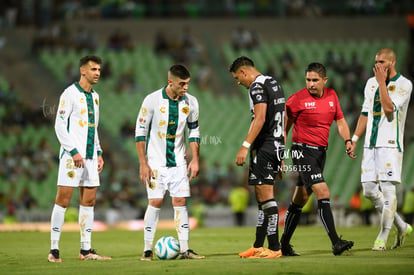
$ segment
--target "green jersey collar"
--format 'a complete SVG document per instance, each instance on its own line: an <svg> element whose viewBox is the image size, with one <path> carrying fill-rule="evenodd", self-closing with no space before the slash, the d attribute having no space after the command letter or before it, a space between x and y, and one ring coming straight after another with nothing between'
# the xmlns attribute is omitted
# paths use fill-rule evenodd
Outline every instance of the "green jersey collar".
<svg viewBox="0 0 414 275"><path fill-rule="evenodd" d="M89 93L89 92L84 90L79 84L79 82L75 82L74 84L77 88L79 91L80 92L85 93ZM91 93L95 92L92 88L91 90Z"/></svg>

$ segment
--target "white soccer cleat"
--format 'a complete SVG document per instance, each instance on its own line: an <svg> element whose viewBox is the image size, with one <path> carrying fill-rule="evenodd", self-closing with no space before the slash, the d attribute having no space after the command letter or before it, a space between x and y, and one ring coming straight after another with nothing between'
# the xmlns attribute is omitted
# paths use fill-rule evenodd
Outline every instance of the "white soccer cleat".
<svg viewBox="0 0 414 275"><path fill-rule="evenodd" d="M378 238L375 242L373 247L372 248L373 251L384 251L386 250L386 246L384 240L378 240Z"/></svg>

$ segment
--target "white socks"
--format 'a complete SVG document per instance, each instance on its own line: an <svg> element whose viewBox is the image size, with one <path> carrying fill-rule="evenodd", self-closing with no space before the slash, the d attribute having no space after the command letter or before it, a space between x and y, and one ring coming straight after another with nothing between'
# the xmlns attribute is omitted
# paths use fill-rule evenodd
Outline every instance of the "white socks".
<svg viewBox="0 0 414 275"><path fill-rule="evenodd" d="M91 248L91 237L93 228L94 218L94 207L89 207L80 205L79 210L79 221L81 240L81 249L84 250L90 250Z"/></svg>
<svg viewBox="0 0 414 275"><path fill-rule="evenodd" d="M178 235L178 239L180 244L180 252L186 252L189 248L188 242L189 238L189 222L188 211L186 206L177 206L172 208L174 208L174 221L176 230Z"/></svg>
<svg viewBox="0 0 414 275"><path fill-rule="evenodd" d="M380 213L381 217L381 230L377 238L381 240L387 241L389 233L393 223L397 227L398 231L402 231L406 229L406 224L404 221L396 211L397 205L396 190L395 185L391 182L386 182L382 181L378 184L374 182L362 182L364 192L364 196L370 199L373 203L376 210ZM378 189L381 188L381 191Z"/></svg>
<svg viewBox="0 0 414 275"><path fill-rule="evenodd" d="M152 250L152 247L154 238L159 217L160 208L156 208L149 205L148 204L147 209L144 218L144 251L151 250Z"/></svg>
<svg viewBox="0 0 414 275"><path fill-rule="evenodd" d="M59 249L59 244L62 227L64 223L64 218L66 210L66 208L64 208L56 204L55 203L51 216L51 249Z"/></svg>

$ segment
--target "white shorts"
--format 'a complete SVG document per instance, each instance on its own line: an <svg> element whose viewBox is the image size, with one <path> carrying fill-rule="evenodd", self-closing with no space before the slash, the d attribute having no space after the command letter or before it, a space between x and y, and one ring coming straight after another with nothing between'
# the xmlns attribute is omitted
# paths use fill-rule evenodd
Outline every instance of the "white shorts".
<svg viewBox="0 0 414 275"><path fill-rule="evenodd" d="M100 185L98 169L98 163L97 159L84 159L84 168L75 167L72 157L68 153L64 153L59 162L58 183L59 186L78 187L94 187Z"/></svg>
<svg viewBox="0 0 414 275"><path fill-rule="evenodd" d="M185 165L175 167L171 167L151 168L155 177L151 179L150 184L146 184L148 199L164 198L164 196L167 190L169 191L171 197L190 197L190 189L189 180L187 174L187 166Z"/></svg>
<svg viewBox="0 0 414 275"><path fill-rule="evenodd" d="M366 182L370 181L373 182L382 181L401 182L401 176L403 157L403 152L399 152L398 148L364 148L363 157L361 167L361 182Z"/></svg>

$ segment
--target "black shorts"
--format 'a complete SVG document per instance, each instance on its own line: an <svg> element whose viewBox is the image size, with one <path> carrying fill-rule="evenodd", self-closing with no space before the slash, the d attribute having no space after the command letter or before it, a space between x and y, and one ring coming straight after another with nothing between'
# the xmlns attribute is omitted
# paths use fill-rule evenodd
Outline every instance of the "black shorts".
<svg viewBox="0 0 414 275"><path fill-rule="evenodd" d="M251 185L264 185L262 184L272 185L274 184L277 173L280 168L284 149L277 151L272 148L265 148L264 146L257 149L252 149L250 152L249 177L248 184Z"/></svg>
<svg viewBox="0 0 414 275"><path fill-rule="evenodd" d="M299 175L298 181L296 185L301 186L305 185L306 189L310 189L313 184L324 182L323 172L325 164L327 147L322 147L314 146L306 144L298 143L292 143L291 153L292 157L292 161L296 171L298 171Z"/></svg>

